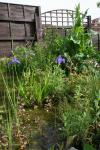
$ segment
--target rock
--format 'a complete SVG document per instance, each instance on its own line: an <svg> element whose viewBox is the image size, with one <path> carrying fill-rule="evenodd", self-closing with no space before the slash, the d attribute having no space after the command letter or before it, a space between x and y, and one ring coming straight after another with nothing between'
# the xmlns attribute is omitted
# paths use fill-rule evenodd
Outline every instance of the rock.
<svg viewBox="0 0 100 150"><path fill-rule="evenodd" d="M73 147L72 147L67 150L79 150Z"/></svg>

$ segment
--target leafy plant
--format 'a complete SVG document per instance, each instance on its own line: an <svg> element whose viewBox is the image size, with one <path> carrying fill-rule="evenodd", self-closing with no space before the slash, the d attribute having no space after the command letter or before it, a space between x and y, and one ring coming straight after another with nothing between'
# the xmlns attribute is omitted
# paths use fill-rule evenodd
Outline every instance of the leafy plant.
<svg viewBox="0 0 100 150"><path fill-rule="evenodd" d="M70 75L66 81L67 82L66 91L66 100L63 102L61 102L59 107L58 108L59 115L58 116L61 122L61 126L60 131L61 131L61 135L66 137L79 134L77 135L81 136L85 142L88 136L91 140L92 136L93 133L90 132L90 126L92 126L96 131L98 134L98 127L100 123L100 112L99 93L100 85L99 70L97 70L88 66L89 68L85 70L84 71L83 73L79 74L73 73L75 74L70 74ZM91 135L91 137L89 136ZM93 129L92 131L93 132Z"/></svg>
<svg viewBox="0 0 100 150"><path fill-rule="evenodd" d="M94 146L88 144L84 144L84 150L94 150L96 149L92 147Z"/></svg>
<svg viewBox="0 0 100 150"><path fill-rule="evenodd" d="M75 135L81 135L83 138L84 136L87 132L87 130L89 127L90 121L91 123L91 118L89 112L87 112L80 110L75 107L69 105L69 104L65 102L61 104L60 103L59 112L60 118L62 123L61 132L64 137L67 137Z"/></svg>
<svg viewBox="0 0 100 150"><path fill-rule="evenodd" d="M44 71L37 69L39 70L33 70L32 73L29 69L28 72L24 73L22 80L19 85L19 92L22 97L23 97L24 101L26 101L26 103L37 102L35 103L41 104L45 101L48 96L52 96L51 97L57 93L63 92L64 82L63 76L64 76L63 72L59 67L55 66L53 70L49 68L48 68Z"/></svg>

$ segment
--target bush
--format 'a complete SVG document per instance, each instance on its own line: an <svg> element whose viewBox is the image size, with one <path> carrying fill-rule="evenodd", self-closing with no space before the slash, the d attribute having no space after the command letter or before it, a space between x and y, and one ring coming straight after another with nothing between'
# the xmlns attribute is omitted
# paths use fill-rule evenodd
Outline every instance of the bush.
<svg viewBox="0 0 100 150"><path fill-rule="evenodd" d="M59 114L58 118L59 118L62 124L61 127L61 133L65 136L71 136L75 134L79 134L80 135L84 138L84 137L86 138L89 134L90 136L89 130L90 126L94 127L95 129L95 126L97 131L100 123L100 75L99 77L100 71L97 69L95 69L90 67L90 70L89 68L85 70L84 71L83 73L79 74L70 74L70 75L66 82L67 82L66 91L66 101L60 103L59 106L58 110Z"/></svg>

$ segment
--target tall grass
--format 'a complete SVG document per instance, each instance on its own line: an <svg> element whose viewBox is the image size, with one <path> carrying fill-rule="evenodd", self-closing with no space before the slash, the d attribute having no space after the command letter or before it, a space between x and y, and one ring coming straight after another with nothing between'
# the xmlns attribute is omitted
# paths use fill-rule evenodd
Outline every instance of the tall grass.
<svg viewBox="0 0 100 150"><path fill-rule="evenodd" d="M64 85L64 74L60 67L59 66L55 66L54 70L51 68L46 68L45 70L37 69L31 71L30 69L25 73L24 74L22 80L19 85L19 95L23 98L25 103L29 104L30 103L34 103L40 105L41 105L46 102L46 100L49 96L51 97L58 93L58 98L61 92L63 93Z"/></svg>
<svg viewBox="0 0 100 150"><path fill-rule="evenodd" d="M12 148L14 143L13 138L13 127L15 124L19 131L19 125L18 110L18 102L16 96L17 96L16 93L16 89L15 74L14 76L13 72L11 76L3 71L1 67L0 69L0 75L2 80L2 84L4 84L4 85L3 89L4 87L3 103L5 110L4 110L6 114L4 118L2 119L6 120L4 122L5 133L4 133L7 137L7 142L8 142L7 146L9 150L13 150L13 148Z"/></svg>

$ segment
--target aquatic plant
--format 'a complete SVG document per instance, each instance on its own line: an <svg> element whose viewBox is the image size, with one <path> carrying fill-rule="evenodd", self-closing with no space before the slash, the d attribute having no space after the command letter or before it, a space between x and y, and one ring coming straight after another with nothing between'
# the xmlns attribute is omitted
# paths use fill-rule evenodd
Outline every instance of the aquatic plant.
<svg viewBox="0 0 100 150"><path fill-rule="evenodd" d="M38 69L31 71L32 70L27 70L27 72L23 74L22 80L19 85L19 93L22 98L23 98L24 102L29 103L35 103L33 102L40 104L44 103L45 101L46 103L46 98L50 96L51 97L58 93L58 98L61 92L63 93L64 83L64 73L59 66L55 66L52 71L52 68L48 68L44 71Z"/></svg>

